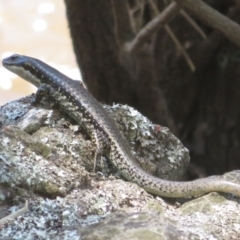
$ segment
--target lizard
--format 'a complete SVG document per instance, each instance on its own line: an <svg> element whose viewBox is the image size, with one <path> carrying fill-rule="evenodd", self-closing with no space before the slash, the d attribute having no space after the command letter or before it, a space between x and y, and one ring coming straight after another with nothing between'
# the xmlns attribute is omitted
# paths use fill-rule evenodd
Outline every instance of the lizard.
<svg viewBox="0 0 240 240"><path fill-rule="evenodd" d="M58 105L60 109L66 113L80 125L84 128L96 146L96 150L94 156L95 161L102 154L103 150L108 150L109 159L122 175L126 179L137 184L148 192L155 195L164 197L175 198L197 196L212 192L220 192L231 193L240 196L240 184L226 180L219 176L213 176L190 181L172 181L159 178L148 173L140 167L136 159L126 141L117 128L113 120L102 106L81 83L66 76L57 70L38 59L22 55L14 54L9 57L3 59L2 63L4 67L31 83L37 87L36 100L41 99L43 95L48 96Z"/></svg>

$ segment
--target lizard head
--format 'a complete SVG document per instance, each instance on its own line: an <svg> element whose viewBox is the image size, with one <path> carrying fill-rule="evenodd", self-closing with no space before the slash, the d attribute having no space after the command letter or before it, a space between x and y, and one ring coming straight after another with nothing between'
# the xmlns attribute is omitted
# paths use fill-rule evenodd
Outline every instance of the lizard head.
<svg viewBox="0 0 240 240"><path fill-rule="evenodd" d="M38 77L36 77L36 74L38 70L35 68L33 63L35 59L23 55L15 54L14 54L9 57L3 59L2 62L3 66L6 68L10 71L18 75L24 79L31 83L37 87L40 85L40 81Z"/></svg>

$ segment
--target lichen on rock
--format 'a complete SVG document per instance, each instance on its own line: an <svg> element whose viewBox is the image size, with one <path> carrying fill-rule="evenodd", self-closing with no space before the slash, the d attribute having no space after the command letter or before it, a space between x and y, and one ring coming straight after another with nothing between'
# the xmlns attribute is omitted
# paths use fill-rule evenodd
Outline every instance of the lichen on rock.
<svg viewBox="0 0 240 240"><path fill-rule="evenodd" d="M94 173L93 164L94 146L86 133L77 124L55 108L49 108L32 104L35 95L33 95L5 105L0 108L0 219L24 206L25 200L29 201L28 211L14 219L0 225L0 238L27 239L108 239L170 239L231 239L240 239L239 214L234 214L240 211L239 198L228 194L211 193L196 199L172 200L164 199L151 195L134 183L125 181L103 155ZM133 152L138 158L140 164L147 171L161 178L176 180L181 178L189 161L188 151L182 144L167 128L153 124L133 108L121 105L103 106L114 119L119 129L127 140ZM223 175L224 178L239 182L239 170Z"/></svg>

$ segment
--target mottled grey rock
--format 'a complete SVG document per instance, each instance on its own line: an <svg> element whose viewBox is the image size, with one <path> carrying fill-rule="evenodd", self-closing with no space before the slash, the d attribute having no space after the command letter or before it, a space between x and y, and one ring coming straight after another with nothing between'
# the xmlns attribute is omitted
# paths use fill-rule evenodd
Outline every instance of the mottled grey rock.
<svg viewBox="0 0 240 240"><path fill-rule="evenodd" d="M92 173L94 147L85 132L66 116L55 109L49 109L33 105L34 95L5 105L0 108L0 219L21 209L27 199L29 203L28 211L16 218L5 223L0 223L0 239L133 239L240 239L240 233L239 198L228 194L222 194L212 193L198 198L188 199L171 200L153 196L135 184L122 179L115 168L110 164L104 156L97 164L97 171ZM149 172L159 177L175 180L181 178L189 160L188 150L166 128L153 124L135 110L126 106L114 105L113 107L105 106L116 122L121 132L128 140L134 154L138 155L140 164ZM240 183L240 171L226 173L223 177Z"/></svg>
<svg viewBox="0 0 240 240"><path fill-rule="evenodd" d="M171 220L161 215L154 213L135 213L131 214L125 213L114 213L109 215L101 222L84 228L80 228L79 233L82 240L109 240L114 239L123 240L130 239L145 240L149 239L154 240L165 240L169 239L180 240L185 240L192 239L197 236L192 233L187 232L179 231L177 222Z"/></svg>
<svg viewBox="0 0 240 240"><path fill-rule="evenodd" d="M178 139L165 127L151 123L147 118L142 115L136 110L126 105L121 105L117 104L111 107L106 105L104 107L110 114L125 138L129 141L130 145L139 158L138 159L142 167L150 173L158 177L171 180L180 180L184 173L190 160L188 151Z"/></svg>

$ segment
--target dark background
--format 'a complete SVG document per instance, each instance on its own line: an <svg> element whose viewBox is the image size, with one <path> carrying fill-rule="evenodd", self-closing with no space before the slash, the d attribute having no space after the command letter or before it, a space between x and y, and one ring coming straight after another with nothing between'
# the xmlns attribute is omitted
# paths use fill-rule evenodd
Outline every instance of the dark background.
<svg viewBox="0 0 240 240"><path fill-rule="evenodd" d="M216 30L200 21L191 11L185 10L199 26L206 35L206 40L191 26L181 14L177 14L168 24L168 26L186 51L196 68L193 73L183 56L170 37L165 27L157 30L141 46L136 52L127 51L127 44L132 42L139 32L172 2L164 1L149 1L85 0L65 0L70 31L77 61L83 75L83 79L91 93L100 101L108 104L117 103L127 104L134 107L149 118L155 123L169 127L190 151L192 164L189 171L190 179L203 175L221 174L240 167L240 126L239 122L240 84L240 54L239 47L227 39ZM213 0L205 2L214 9L238 23L240 19L240 4L236 1ZM157 7L158 13L153 6Z"/></svg>

